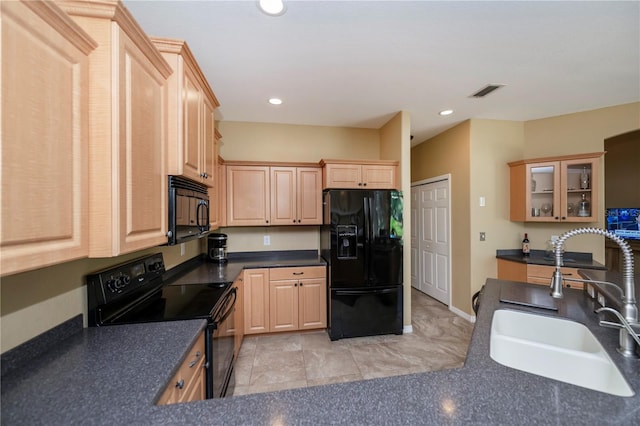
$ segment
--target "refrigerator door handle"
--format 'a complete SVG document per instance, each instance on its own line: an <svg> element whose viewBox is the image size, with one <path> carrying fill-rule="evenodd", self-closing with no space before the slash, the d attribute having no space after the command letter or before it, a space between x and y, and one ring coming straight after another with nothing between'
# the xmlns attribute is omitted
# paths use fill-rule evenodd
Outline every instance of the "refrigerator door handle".
<svg viewBox="0 0 640 426"><path fill-rule="evenodd" d="M365 241L363 253L364 257L364 281L369 284L370 276L369 272L370 268L369 264L370 258L370 254L369 250L371 242L370 240L371 224L370 219L371 217L370 212L370 208L369 197L363 197L364 225L364 239Z"/></svg>
<svg viewBox="0 0 640 426"><path fill-rule="evenodd" d="M399 290L396 288L391 288L387 289L357 290L335 290L335 294L339 296L370 294L387 294L396 292Z"/></svg>

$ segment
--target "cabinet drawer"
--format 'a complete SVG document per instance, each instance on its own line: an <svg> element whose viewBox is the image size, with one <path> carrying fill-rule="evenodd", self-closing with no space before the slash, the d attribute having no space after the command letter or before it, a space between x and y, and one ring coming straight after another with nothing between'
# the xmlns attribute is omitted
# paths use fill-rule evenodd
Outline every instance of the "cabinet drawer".
<svg viewBox="0 0 640 426"><path fill-rule="evenodd" d="M158 405L168 404L186 401L186 397L194 394L193 387L198 385L194 383L194 380L202 379L202 374L199 374L204 367L205 352L204 349L204 334L203 332L189 351L182 364L175 375L170 380L163 394L158 401Z"/></svg>
<svg viewBox="0 0 640 426"><path fill-rule="evenodd" d="M316 266L312 267L294 267L272 268L270 270L270 281L279 280L295 279L296 280L308 278L322 278L326 277L326 268L322 266Z"/></svg>
<svg viewBox="0 0 640 426"><path fill-rule="evenodd" d="M555 266L533 265L528 265L527 268L528 282L538 284L550 285L551 278L555 270ZM577 268L565 267L561 267L561 272L564 277L574 279L581 279ZM565 287L576 288L581 289L585 285L581 282L565 281Z"/></svg>

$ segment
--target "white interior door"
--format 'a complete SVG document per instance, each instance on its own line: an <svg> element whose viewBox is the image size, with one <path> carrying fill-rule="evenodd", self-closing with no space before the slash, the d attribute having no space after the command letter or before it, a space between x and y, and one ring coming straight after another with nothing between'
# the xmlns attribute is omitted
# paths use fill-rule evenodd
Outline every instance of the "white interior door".
<svg viewBox="0 0 640 426"><path fill-rule="evenodd" d="M450 228L449 217L450 189L449 180L447 179L414 187L417 191L417 222L418 252L418 283L417 288L434 298L448 305L450 304Z"/></svg>
<svg viewBox="0 0 640 426"><path fill-rule="evenodd" d="M419 195L418 187L411 187L411 206L410 210L411 218L411 233L410 237L411 249L410 251L411 255L411 286L415 288L419 289L419 270L420 270L418 258L419 251L418 246L418 228L416 225L418 222L418 193Z"/></svg>

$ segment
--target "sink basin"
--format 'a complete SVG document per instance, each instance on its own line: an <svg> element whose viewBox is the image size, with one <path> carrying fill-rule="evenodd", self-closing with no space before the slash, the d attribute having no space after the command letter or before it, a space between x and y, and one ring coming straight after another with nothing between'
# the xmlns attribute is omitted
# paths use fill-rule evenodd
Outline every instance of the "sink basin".
<svg viewBox="0 0 640 426"><path fill-rule="evenodd" d="M619 396L634 396L633 391L595 336L582 324L569 320L511 310L496 310L492 321L490 343L490 355L492 359L501 364L512 368L586 388Z"/></svg>

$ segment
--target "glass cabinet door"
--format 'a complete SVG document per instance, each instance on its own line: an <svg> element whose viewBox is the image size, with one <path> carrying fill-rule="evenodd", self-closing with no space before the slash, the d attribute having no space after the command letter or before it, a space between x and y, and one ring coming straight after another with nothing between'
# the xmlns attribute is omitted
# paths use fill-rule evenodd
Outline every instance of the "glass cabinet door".
<svg viewBox="0 0 640 426"><path fill-rule="evenodd" d="M598 161L591 159L581 159L577 160L570 160L562 162L562 206L561 215L563 221L574 222L592 222L597 220L597 194L598 176L597 169Z"/></svg>
<svg viewBox="0 0 640 426"><path fill-rule="evenodd" d="M560 212L561 208L560 203L560 193L559 188L560 179L559 162L550 162L548 163L538 163L527 165L529 180L527 183L528 191L527 220L544 222L555 221L559 221Z"/></svg>

